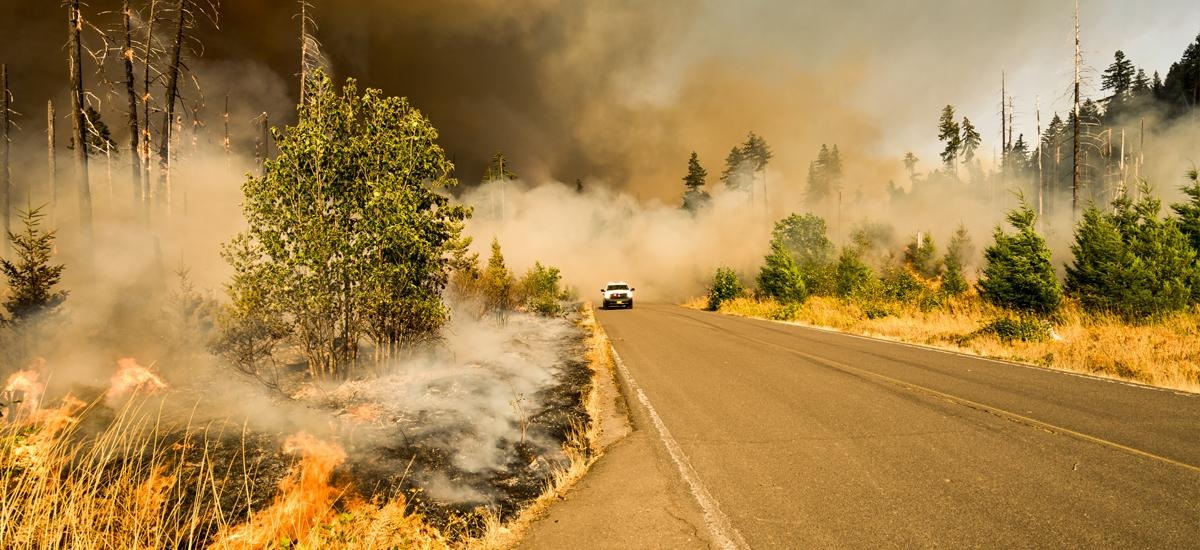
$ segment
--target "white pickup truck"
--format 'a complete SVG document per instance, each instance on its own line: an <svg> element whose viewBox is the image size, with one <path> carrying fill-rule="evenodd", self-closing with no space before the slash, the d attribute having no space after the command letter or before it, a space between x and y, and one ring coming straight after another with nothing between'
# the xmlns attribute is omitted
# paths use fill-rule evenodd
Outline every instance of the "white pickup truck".
<svg viewBox="0 0 1200 550"><path fill-rule="evenodd" d="M609 282L602 290L602 302L601 309L608 309L614 307L624 307L632 309L634 304L633 297L633 293L635 289L630 287L628 283L622 282Z"/></svg>

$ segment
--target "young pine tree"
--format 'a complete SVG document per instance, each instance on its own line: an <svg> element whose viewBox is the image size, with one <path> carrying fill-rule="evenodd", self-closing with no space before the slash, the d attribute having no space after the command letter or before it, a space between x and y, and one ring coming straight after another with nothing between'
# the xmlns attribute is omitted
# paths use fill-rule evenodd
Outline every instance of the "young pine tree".
<svg viewBox="0 0 1200 550"><path fill-rule="evenodd" d="M1044 239L1035 230L1037 215L1022 196L1019 207L1009 212L1006 218L1016 231L1010 234L998 225L994 233L995 242L985 250L985 265L978 286L981 296L989 303L1025 314L1048 316L1055 314L1062 305L1062 290L1051 263L1051 254Z"/></svg>
<svg viewBox="0 0 1200 550"><path fill-rule="evenodd" d="M1145 197L1135 203L1125 196L1113 202L1113 212L1103 213L1094 208L1087 210L1076 231L1076 240L1072 247L1075 262L1067 268L1067 291L1090 312L1114 313L1132 322L1186 309L1192 301L1192 291L1198 280L1196 256L1176 220L1159 217L1161 203L1150 195L1147 188Z"/></svg>
<svg viewBox="0 0 1200 550"><path fill-rule="evenodd" d="M507 268L498 239L493 239L491 246L491 254L488 260L487 265L482 274L480 283L484 298L485 313L490 312L495 312L501 321L514 304L512 297L515 281L511 271Z"/></svg>
<svg viewBox="0 0 1200 550"><path fill-rule="evenodd" d="M708 206L711 200L710 195L703 189L706 184L707 171L700 165L697 153L693 151L688 162L688 172L683 178L685 185L682 207L688 211L694 213Z"/></svg>
<svg viewBox="0 0 1200 550"><path fill-rule="evenodd" d="M950 241L945 255L942 261L945 267L945 272L942 279L942 290L946 293L953 296L963 294L968 290L969 284L965 275L966 265L974 254L974 247L966 228L960 224Z"/></svg>
<svg viewBox="0 0 1200 550"><path fill-rule="evenodd" d="M936 244L929 233L918 233L907 246L904 253L905 263L918 273L927 279L934 279L940 275L942 270L942 264L936 253Z"/></svg>
<svg viewBox="0 0 1200 550"><path fill-rule="evenodd" d="M55 231L42 231L41 223L45 216L38 207L19 213L25 230L20 233L8 232L7 236L13 247L14 261L0 259L0 270L5 274L10 292L3 305L9 317L6 321L15 325L21 325L40 315L52 315L67 298L68 292L55 289L66 266L51 264L54 253Z"/></svg>
<svg viewBox="0 0 1200 550"><path fill-rule="evenodd" d="M771 253L765 257L765 265L761 268L757 282L760 290L765 294L784 304L797 303L803 302L809 295L799 267L792 255L779 240L773 240L771 246Z"/></svg>

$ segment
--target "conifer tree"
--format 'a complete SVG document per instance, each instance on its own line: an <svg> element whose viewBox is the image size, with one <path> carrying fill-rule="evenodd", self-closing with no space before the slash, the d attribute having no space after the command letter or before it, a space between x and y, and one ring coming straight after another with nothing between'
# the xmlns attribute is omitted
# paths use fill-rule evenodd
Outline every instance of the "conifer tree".
<svg viewBox="0 0 1200 550"><path fill-rule="evenodd" d="M958 295L964 293L968 288L968 282L965 275L967 265L974 253L974 247L965 226L960 224L948 244L946 253L942 261L945 267L945 272L942 279L942 290L951 295Z"/></svg>
<svg viewBox="0 0 1200 550"><path fill-rule="evenodd" d="M919 232L907 246L904 253L904 260L912 269L927 279L934 279L942 272L942 264L936 254L936 246L931 235Z"/></svg>
<svg viewBox="0 0 1200 550"><path fill-rule="evenodd" d="M966 163L974 162L975 154L981 143L981 136L976 128L968 118L964 117L961 123L961 146L962 156Z"/></svg>
<svg viewBox="0 0 1200 550"><path fill-rule="evenodd" d="M697 153L693 151L689 159L687 175L682 178L685 184L685 191L683 195L683 208L694 213L708 205L711 199L708 193L703 189L706 184L707 171L700 165Z"/></svg>
<svg viewBox="0 0 1200 550"><path fill-rule="evenodd" d="M765 257L765 264L761 269L757 281L760 290L766 295L771 297L784 304L803 302L809 295L800 269L792 255L780 241L774 239L771 244L771 253Z"/></svg>
<svg viewBox="0 0 1200 550"><path fill-rule="evenodd" d="M750 173L751 165L746 157L742 147L733 147L726 159L726 167L722 173L721 180L725 185L727 189L734 190L745 191L749 189L750 185Z"/></svg>
<svg viewBox="0 0 1200 550"><path fill-rule="evenodd" d="M517 176L511 169L506 157L502 152L496 152L493 156L488 166L485 170L482 181L486 183L502 180L516 180Z"/></svg>
<svg viewBox="0 0 1200 550"><path fill-rule="evenodd" d="M945 144L941 157L947 169L958 170L956 165L962 144L962 138L960 132L960 126L955 120L955 112L953 106L947 104L942 111L938 126L939 132L938 139Z"/></svg>
<svg viewBox="0 0 1200 550"><path fill-rule="evenodd" d="M7 238L12 245L15 258L11 261L0 257L0 268L7 280L9 292L3 304L9 318L0 320L20 325L39 315L52 314L66 299L68 292L55 289L61 278L66 266L53 264L55 231L42 231L41 223L45 216L39 207L18 213L25 229L22 233L7 232Z"/></svg>
<svg viewBox="0 0 1200 550"><path fill-rule="evenodd" d="M1141 320L1186 308L1192 302L1192 289L1197 282L1196 253L1191 247L1177 220L1160 218L1161 203L1145 187L1143 198L1135 202L1124 196L1114 201L1112 211L1104 213L1093 207L1087 210L1077 229L1075 243L1071 246L1075 261L1067 269L1067 291L1089 311L1115 313L1128 320Z"/></svg>
<svg viewBox="0 0 1200 550"><path fill-rule="evenodd" d="M1187 173L1191 183L1183 187L1183 191L1190 199L1186 202L1173 204L1172 208L1178 217L1178 225L1183 234L1187 237L1190 245L1197 258L1196 270L1200 274L1200 172L1194 168ZM1193 285L1192 292L1192 302L1200 304L1200 281L1196 281Z"/></svg>
<svg viewBox="0 0 1200 550"><path fill-rule="evenodd" d="M903 159L904 166L909 176L910 182L915 182L916 174L916 165L920 160L913 152L908 151Z"/></svg>
<svg viewBox="0 0 1200 550"><path fill-rule="evenodd" d="M1114 61L1104 72L1102 78L1102 90L1111 91L1114 96L1124 98L1134 86L1136 73L1134 65L1120 49L1114 53Z"/></svg>
<svg viewBox="0 0 1200 550"><path fill-rule="evenodd" d="M985 265L978 286L981 296L991 304L1027 314L1046 316L1056 313L1062 305L1062 288L1056 277L1051 261L1051 254L1044 239L1035 230L1037 214L1021 196L1019 207L1007 213L1007 219L1016 231L1010 234L998 225L994 233L994 243L985 250Z"/></svg>

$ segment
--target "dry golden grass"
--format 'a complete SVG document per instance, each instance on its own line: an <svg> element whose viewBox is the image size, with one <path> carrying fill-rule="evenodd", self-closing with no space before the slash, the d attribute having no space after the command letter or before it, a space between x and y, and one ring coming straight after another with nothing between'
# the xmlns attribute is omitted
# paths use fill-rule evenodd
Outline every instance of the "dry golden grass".
<svg viewBox="0 0 1200 550"><path fill-rule="evenodd" d="M1002 311L984 303L975 295L950 300L945 307L924 311L912 305L886 304L890 315L872 319L855 303L830 297L813 297L791 311L784 311L776 302L742 298L723 303L720 312L732 315L779 320L802 325L833 329L850 333L923 345L999 359L1125 380L1190 392L1200 392L1200 311L1174 315L1146 325L1130 325L1116 318L1088 315L1069 302L1054 329L1054 337L1044 342L1003 341L995 335L979 332L988 322L1005 315ZM684 305L702 308L705 302L694 300Z"/></svg>
<svg viewBox="0 0 1200 550"><path fill-rule="evenodd" d="M112 548L123 549L197 547L208 543L210 548L507 548L519 541L523 529L584 474L598 455L596 421L576 426L562 448L569 464L551 473L545 492L514 519L502 525L497 514L483 513L484 529L472 533L466 525L448 527L453 536L435 529L410 509L402 496L388 502L363 502L350 487L333 484L333 473L346 457L339 445L298 433L287 440L284 450L296 457L294 465L278 483L272 500L247 517L253 484L261 472L244 450L231 456L226 446L218 459L214 441L230 439L220 430L239 428L211 424L163 433L160 416L140 410L135 404L146 402L136 397L114 413L115 419L97 435L85 438L79 427L85 412L95 407L69 397L54 407L14 406L0 422L0 546L6 549ZM588 362L594 377L613 366L606 337L596 322L589 304L581 326L589 331ZM584 403L590 419L599 418L597 392L589 391Z"/></svg>

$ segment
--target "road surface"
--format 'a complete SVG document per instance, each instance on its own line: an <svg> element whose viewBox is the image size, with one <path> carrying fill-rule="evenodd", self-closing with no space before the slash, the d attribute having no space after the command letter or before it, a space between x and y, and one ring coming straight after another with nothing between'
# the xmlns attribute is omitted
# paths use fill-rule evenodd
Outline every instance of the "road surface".
<svg viewBox="0 0 1200 550"><path fill-rule="evenodd" d="M635 310L599 311L597 316L619 354L625 392L635 421L635 442L603 458L578 491L532 530L526 547L552 547L570 543L590 547L983 547L1200 548L1200 396L1003 363L823 331L661 305L639 304Z"/></svg>

